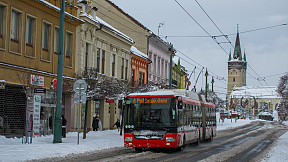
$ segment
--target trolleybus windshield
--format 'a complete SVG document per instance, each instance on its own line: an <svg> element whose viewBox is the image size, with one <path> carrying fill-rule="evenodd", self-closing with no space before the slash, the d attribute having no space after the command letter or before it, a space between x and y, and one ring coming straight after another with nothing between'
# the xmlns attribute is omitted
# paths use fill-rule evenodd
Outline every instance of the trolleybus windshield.
<svg viewBox="0 0 288 162"><path fill-rule="evenodd" d="M128 100L126 100L125 121L125 125L129 125L133 128L154 127L175 127L176 125L176 113L175 98L169 97L139 97L135 98L128 98Z"/></svg>

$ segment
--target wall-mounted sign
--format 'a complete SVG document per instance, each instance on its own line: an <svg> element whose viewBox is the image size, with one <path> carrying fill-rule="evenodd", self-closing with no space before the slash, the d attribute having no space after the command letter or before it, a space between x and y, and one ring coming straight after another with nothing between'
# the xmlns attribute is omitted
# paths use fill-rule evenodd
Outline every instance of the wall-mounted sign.
<svg viewBox="0 0 288 162"><path fill-rule="evenodd" d="M46 89L44 88L35 88L34 91L34 93L46 93Z"/></svg>
<svg viewBox="0 0 288 162"><path fill-rule="evenodd" d="M53 79L51 83L51 89L52 89L56 90L57 88L57 79ZM63 80L62 89L67 91L71 88L68 87L70 87L67 83L66 84Z"/></svg>
<svg viewBox="0 0 288 162"><path fill-rule="evenodd" d="M42 86L44 86L44 77L43 76L39 76L31 74L31 85Z"/></svg>
<svg viewBox="0 0 288 162"><path fill-rule="evenodd" d="M41 100L41 96L39 95L34 95L34 104L33 119L33 131L34 135L39 135L40 131L39 133L40 129L40 116Z"/></svg>

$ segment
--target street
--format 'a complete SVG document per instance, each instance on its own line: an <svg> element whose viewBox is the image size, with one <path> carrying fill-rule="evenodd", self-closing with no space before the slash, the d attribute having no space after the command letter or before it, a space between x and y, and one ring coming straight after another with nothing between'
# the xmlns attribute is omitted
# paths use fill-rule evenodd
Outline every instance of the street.
<svg viewBox="0 0 288 162"><path fill-rule="evenodd" d="M259 161L275 140L287 131L288 127L284 125L274 122L254 121L256 122L251 122L249 126L243 126L231 129L223 130L217 132L217 137L214 138L212 142L205 141L201 142L199 146L191 145L187 145L182 151L178 151L153 149L147 149L142 152L137 152L132 148L114 148L95 152L91 152L80 154L69 155L64 157L36 160L37 161L86 161L157 161L202 161Z"/></svg>

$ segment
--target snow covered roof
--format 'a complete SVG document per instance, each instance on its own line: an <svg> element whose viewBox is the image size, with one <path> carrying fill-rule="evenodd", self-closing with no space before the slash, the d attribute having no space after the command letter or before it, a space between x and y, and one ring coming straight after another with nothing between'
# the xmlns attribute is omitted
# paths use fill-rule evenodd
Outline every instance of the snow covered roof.
<svg viewBox="0 0 288 162"><path fill-rule="evenodd" d="M276 92L277 88L276 86L255 86L257 87L249 86L245 86L241 87L234 87L231 94L229 95L237 98L241 98L243 96L253 96L257 98L280 98L280 95Z"/></svg>
<svg viewBox="0 0 288 162"><path fill-rule="evenodd" d="M138 50L136 47L132 46L130 50L132 54L133 53L135 55L136 55L143 58L147 60L150 60L147 55Z"/></svg>
<svg viewBox="0 0 288 162"><path fill-rule="evenodd" d="M36 0L39 2L49 7L50 8L51 8L59 12L60 12L60 8L58 8L58 7L53 5L53 4L50 3L45 0ZM65 12L65 16L66 15L72 18L78 20L76 21L84 22L84 21L74 16L67 12Z"/></svg>
<svg viewBox="0 0 288 162"><path fill-rule="evenodd" d="M136 42L133 39L124 34L113 27L109 24L104 21L98 17L96 15L96 19L92 16L86 13L83 13L79 16L82 17L86 17L95 22L101 24L107 29L119 36L125 39L131 43L133 44Z"/></svg>

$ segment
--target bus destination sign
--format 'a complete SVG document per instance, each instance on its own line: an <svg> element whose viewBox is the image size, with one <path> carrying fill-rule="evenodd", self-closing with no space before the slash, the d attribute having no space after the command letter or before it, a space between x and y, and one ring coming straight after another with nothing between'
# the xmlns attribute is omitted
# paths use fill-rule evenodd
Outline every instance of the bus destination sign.
<svg viewBox="0 0 288 162"><path fill-rule="evenodd" d="M143 103L152 104L156 103L154 104L159 103L168 103L167 99L163 98L134 98L133 101L134 104Z"/></svg>

